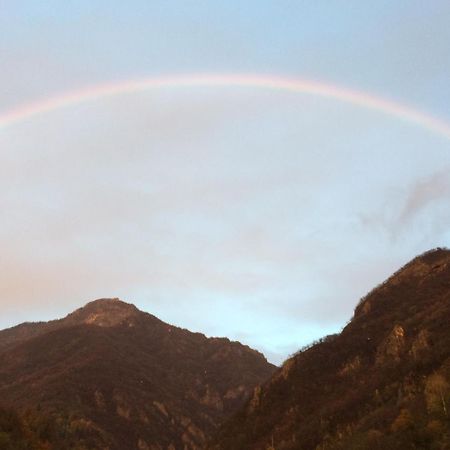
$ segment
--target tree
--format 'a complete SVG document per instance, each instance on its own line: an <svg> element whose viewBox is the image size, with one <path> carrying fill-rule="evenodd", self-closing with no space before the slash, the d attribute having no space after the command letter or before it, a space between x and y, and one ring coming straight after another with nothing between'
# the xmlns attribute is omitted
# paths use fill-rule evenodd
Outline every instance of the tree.
<svg viewBox="0 0 450 450"><path fill-rule="evenodd" d="M448 411L447 407L450 395L450 385L442 375L436 373L427 378L425 389L425 394L426 398L427 406L429 413L438 413L443 414L446 418L448 415Z"/></svg>

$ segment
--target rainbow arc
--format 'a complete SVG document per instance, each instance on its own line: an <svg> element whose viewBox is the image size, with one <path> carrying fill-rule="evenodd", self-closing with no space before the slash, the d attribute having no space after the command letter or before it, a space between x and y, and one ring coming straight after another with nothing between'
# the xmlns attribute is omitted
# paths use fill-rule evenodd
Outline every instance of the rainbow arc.
<svg viewBox="0 0 450 450"><path fill-rule="evenodd" d="M157 77L103 84L69 92L49 98L22 105L0 114L0 128L10 127L39 115L65 108L82 103L109 97L165 88L224 87L244 87L284 91L297 94L303 94L317 96L343 102L354 106L377 111L395 118L412 123L450 140L450 123L407 105L367 93L339 86L303 79L251 74L194 74Z"/></svg>

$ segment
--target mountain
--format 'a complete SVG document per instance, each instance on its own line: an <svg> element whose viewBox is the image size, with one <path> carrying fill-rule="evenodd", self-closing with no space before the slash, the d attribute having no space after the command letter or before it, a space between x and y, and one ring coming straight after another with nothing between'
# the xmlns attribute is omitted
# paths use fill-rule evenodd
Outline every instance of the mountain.
<svg viewBox="0 0 450 450"><path fill-rule="evenodd" d="M340 334L326 337L287 360L268 382L256 388L252 397L240 411L221 428L211 447L216 450L296 449L301 450L367 450L450 449L450 250L436 249L416 258L363 298L357 307L353 318Z"/></svg>
<svg viewBox="0 0 450 450"><path fill-rule="evenodd" d="M91 302L62 319L43 323L27 323L0 332L0 413L0 445L2 436L1 417L15 417L10 407L19 412L18 419L5 419L7 423L15 423L15 429L25 429L40 442L50 441L51 449L163 450L200 449L222 421L238 409L252 392L255 386L269 378L275 367L267 362L263 355L242 344L223 338L212 338L167 324L155 317L117 299L101 299ZM37 445L26 448L42 448ZM23 421L22 428L17 423Z"/></svg>

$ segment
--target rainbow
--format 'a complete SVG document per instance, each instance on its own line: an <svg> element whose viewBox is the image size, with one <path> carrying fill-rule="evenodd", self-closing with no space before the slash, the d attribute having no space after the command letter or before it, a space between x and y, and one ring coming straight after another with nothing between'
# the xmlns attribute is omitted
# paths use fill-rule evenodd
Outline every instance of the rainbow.
<svg viewBox="0 0 450 450"><path fill-rule="evenodd" d="M324 83L302 79L252 74L194 74L157 77L138 80L132 80L103 84L69 92L42 100L22 105L0 114L0 129L7 128L39 115L82 103L113 96L129 94L150 90L165 88L222 87L245 87L284 91L297 94L305 94L317 96L344 102L359 107L376 111L414 124L450 140L450 123L409 106L364 92Z"/></svg>

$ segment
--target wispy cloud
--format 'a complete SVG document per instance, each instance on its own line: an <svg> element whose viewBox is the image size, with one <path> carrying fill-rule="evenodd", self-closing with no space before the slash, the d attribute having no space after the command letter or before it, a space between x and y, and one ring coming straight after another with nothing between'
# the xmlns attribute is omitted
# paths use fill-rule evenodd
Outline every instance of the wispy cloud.
<svg viewBox="0 0 450 450"><path fill-rule="evenodd" d="M398 220L399 225L405 226L430 206L437 202L450 199L450 168L445 168L423 179L416 181L410 189L404 205L400 213Z"/></svg>

